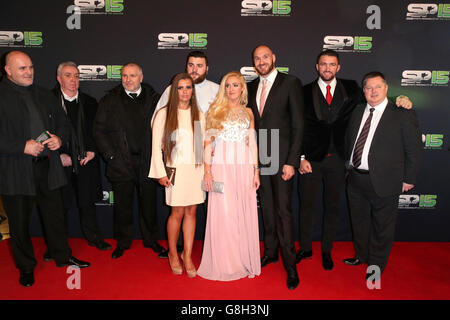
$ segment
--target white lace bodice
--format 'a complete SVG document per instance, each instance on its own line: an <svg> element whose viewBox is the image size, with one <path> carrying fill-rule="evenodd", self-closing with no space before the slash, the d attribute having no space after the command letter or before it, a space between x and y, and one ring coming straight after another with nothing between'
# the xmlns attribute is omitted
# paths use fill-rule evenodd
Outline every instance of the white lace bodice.
<svg viewBox="0 0 450 320"><path fill-rule="evenodd" d="M223 129L219 131L216 137L217 141L240 142L248 143L249 130L250 124L250 118L245 108L240 108L236 110L230 110L227 116L226 120L223 124Z"/></svg>

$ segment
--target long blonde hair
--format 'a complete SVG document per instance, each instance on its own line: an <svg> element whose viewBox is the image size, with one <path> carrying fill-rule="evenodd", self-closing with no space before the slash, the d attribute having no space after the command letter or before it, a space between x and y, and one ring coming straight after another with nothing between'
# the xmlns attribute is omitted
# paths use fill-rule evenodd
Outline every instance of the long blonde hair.
<svg viewBox="0 0 450 320"><path fill-rule="evenodd" d="M209 108L206 114L206 130L213 129L221 130L223 127L222 123L225 121L229 110L230 110L229 103L228 99L226 95L225 90L226 81L231 77L236 77L240 82L243 88L243 90L240 99L240 103L244 108L248 102L248 92L246 83L244 78L240 72L235 71L231 71L225 75L222 79L220 84L218 93L215 99Z"/></svg>

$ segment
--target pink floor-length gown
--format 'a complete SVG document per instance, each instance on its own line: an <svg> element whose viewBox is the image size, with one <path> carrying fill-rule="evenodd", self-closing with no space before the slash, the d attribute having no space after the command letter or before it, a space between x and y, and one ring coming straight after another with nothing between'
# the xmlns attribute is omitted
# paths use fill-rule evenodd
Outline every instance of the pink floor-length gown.
<svg viewBox="0 0 450 320"><path fill-rule="evenodd" d="M249 145L249 131L250 119L244 108L237 111L230 111L223 129L216 137L211 169L214 181L224 182L225 188L224 193L209 192L206 231L201 263L198 269L198 275L204 278L212 280L230 281L246 277L253 277L260 274L260 252L256 190L253 185L254 166Z"/></svg>

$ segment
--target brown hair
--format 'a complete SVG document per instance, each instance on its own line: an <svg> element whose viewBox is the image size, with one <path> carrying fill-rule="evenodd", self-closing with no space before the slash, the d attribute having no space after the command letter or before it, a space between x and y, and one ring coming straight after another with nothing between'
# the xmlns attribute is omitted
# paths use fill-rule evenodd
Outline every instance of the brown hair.
<svg viewBox="0 0 450 320"><path fill-rule="evenodd" d="M165 108L167 108L165 124L163 134L163 150L166 161L171 161L172 151L177 142L172 140L172 133L178 129L178 107L179 103L178 88L179 81L187 79L191 81L192 89L192 95L189 103L190 107L192 129L195 134L194 125L195 121L200 121L200 112L197 105L194 82L190 75L186 73L180 73L175 76L172 82L168 102ZM195 154L197 154L196 150L197 144L193 142Z"/></svg>

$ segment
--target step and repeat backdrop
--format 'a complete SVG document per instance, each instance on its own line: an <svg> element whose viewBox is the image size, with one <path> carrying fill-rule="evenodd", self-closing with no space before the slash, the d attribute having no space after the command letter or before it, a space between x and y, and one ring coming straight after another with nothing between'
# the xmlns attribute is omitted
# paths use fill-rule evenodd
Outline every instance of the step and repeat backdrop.
<svg viewBox="0 0 450 320"><path fill-rule="evenodd" d="M130 61L135 61L143 67L144 80L161 93L165 88L174 74L184 71L186 56L191 50L204 50L209 60L209 79L218 83L224 74L232 70L239 70L248 81L257 76L252 66L251 51L257 44L268 44L277 56L276 64L280 71L295 75L306 84L316 79L315 58L321 50L328 48L339 51L341 68L338 77L360 81L365 73L374 70L382 71L387 77L390 96L406 94L412 101L419 118L423 141L423 163L416 187L408 193L400 195L396 241L450 241L450 203L447 185L450 179L449 164L450 105L449 101L450 3L435 1L407 1L325 0L321 1L241 0L218 1L204 0L179 1L109 0L3 0L0 5L0 55L12 50L21 50L31 55L35 68L35 83L52 89L55 84L56 65L63 61L72 60L80 65L81 89L99 100L106 91L119 84L121 66ZM111 237L114 199L109 182L103 178L104 200L97 203L98 219L105 236ZM350 222L343 189L337 240L351 240ZM163 188L158 190L158 213L160 238L165 239L165 225L170 209L164 203ZM81 237L78 214L74 207L68 217L70 237ZM199 206L196 239L202 239L206 220L205 211ZM315 224L315 241L320 239L322 202L317 198L319 208ZM34 236L42 235L38 214L33 214L31 230ZM299 201L296 188L292 201L294 219L298 227ZM301 178L297 173L295 186ZM136 238L141 237L136 226Z"/></svg>

